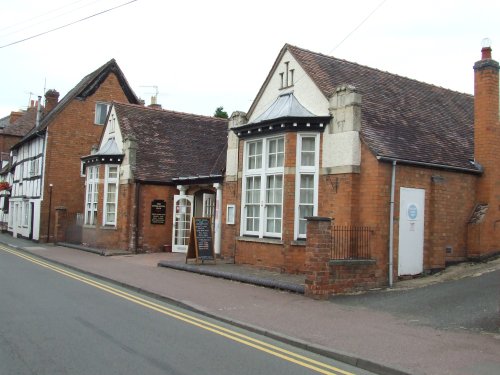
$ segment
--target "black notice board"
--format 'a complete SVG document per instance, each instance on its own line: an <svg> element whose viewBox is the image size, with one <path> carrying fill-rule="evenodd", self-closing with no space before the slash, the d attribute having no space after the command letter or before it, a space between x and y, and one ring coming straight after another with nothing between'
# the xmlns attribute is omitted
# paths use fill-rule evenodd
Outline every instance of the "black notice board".
<svg viewBox="0 0 500 375"><path fill-rule="evenodd" d="M165 224L166 212L166 201L164 200L153 200L151 203L151 224Z"/></svg>
<svg viewBox="0 0 500 375"><path fill-rule="evenodd" d="M196 258L196 261L201 260L202 262L208 260L215 261L214 246L211 219L206 217L194 217L192 220L190 240L186 257L186 260Z"/></svg>

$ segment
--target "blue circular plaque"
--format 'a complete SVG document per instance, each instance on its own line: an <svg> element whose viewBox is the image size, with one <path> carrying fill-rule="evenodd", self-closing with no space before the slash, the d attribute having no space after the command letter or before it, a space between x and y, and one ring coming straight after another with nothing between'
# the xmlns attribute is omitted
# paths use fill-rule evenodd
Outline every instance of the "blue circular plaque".
<svg viewBox="0 0 500 375"><path fill-rule="evenodd" d="M414 220L417 218L418 212L417 206L415 204L411 204L408 206L407 213L408 217L410 220Z"/></svg>

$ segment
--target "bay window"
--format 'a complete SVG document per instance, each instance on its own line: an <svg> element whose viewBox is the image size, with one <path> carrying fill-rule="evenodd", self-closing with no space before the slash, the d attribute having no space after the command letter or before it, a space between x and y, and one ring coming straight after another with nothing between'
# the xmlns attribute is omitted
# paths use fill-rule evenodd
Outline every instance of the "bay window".
<svg viewBox="0 0 500 375"><path fill-rule="evenodd" d="M281 238L282 230L283 183L284 161L284 136L279 137L267 138L247 141L245 145L244 154L243 201L241 232L247 235L262 237L274 237Z"/></svg>
<svg viewBox="0 0 500 375"><path fill-rule="evenodd" d="M303 134L297 134L297 156L296 154L297 163L295 205L295 239L305 239L307 222L306 217L317 215L318 197L319 151L319 135Z"/></svg>
<svg viewBox="0 0 500 375"><path fill-rule="evenodd" d="M87 168L86 189L85 217L85 225L96 225L96 220L98 200L98 186L99 170L98 166L91 166Z"/></svg>
<svg viewBox="0 0 500 375"><path fill-rule="evenodd" d="M104 202L104 214L103 221L104 225L116 225L117 206L118 200L118 177L119 166L115 165L106 165L105 181Z"/></svg>

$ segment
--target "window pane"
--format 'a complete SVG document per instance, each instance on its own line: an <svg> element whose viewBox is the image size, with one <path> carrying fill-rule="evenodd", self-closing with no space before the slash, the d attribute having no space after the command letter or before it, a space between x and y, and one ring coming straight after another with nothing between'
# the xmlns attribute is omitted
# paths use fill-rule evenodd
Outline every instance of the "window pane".
<svg viewBox="0 0 500 375"><path fill-rule="evenodd" d="M117 178L118 176L118 167L114 166L110 166L108 169L108 177L111 178Z"/></svg>
<svg viewBox="0 0 500 375"><path fill-rule="evenodd" d="M302 140L302 151L315 151L315 138L313 137L303 137Z"/></svg>
<svg viewBox="0 0 500 375"><path fill-rule="evenodd" d="M252 142L248 143L248 169L258 169L262 167L262 141L255 141L257 142Z"/></svg>
<svg viewBox="0 0 500 375"><path fill-rule="evenodd" d="M299 222L299 235L305 235L306 233L307 220L300 219Z"/></svg>
<svg viewBox="0 0 500 375"><path fill-rule="evenodd" d="M312 175L302 174L300 177L300 188L303 189L313 189L314 187L314 176Z"/></svg>
<svg viewBox="0 0 500 375"><path fill-rule="evenodd" d="M303 137L301 143L301 166L314 166L315 164L315 138L313 137Z"/></svg>
<svg viewBox="0 0 500 375"><path fill-rule="evenodd" d="M277 159L276 163L278 167L282 167L284 164L284 155L285 154L281 153L277 155Z"/></svg>
<svg viewBox="0 0 500 375"><path fill-rule="evenodd" d="M268 141L268 167L271 168L282 167L284 158L284 138L280 138L276 139L272 139Z"/></svg>
<svg viewBox="0 0 500 375"><path fill-rule="evenodd" d="M98 124L103 125L105 121L108 109L108 105L105 103L96 103L96 108L95 123Z"/></svg>
<svg viewBox="0 0 500 375"><path fill-rule="evenodd" d="M308 203L312 204L313 202L313 198L314 194L313 190L311 190L301 189L300 194L300 198L299 202L302 204L303 203Z"/></svg>
<svg viewBox="0 0 500 375"><path fill-rule="evenodd" d="M270 140L269 143L269 152L270 154L274 153L273 154L277 152L277 140Z"/></svg>
<svg viewBox="0 0 500 375"><path fill-rule="evenodd" d="M283 153L284 153L284 138L279 138L278 141L278 152Z"/></svg>
<svg viewBox="0 0 500 375"><path fill-rule="evenodd" d="M299 214L302 219L309 216L313 216L313 206L311 205L301 205L299 208Z"/></svg>

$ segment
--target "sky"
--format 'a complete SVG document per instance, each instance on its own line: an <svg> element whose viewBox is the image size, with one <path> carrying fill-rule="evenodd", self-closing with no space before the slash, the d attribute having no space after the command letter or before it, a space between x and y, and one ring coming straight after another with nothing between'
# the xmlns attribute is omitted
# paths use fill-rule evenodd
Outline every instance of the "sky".
<svg viewBox="0 0 500 375"><path fill-rule="evenodd" d="M210 0L169 1L163 0L36 0L0 0L0 119L12 111L26 108L31 100L50 88L61 92L61 98L85 76L114 57L136 94L148 103L158 87L158 101L165 109L211 116L220 105L230 114L234 111L248 111L278 54L285 43L465 93L473 94L473 63L480 59L483 38L490 38L494 59L500 61L500 1L496 0L384 0L313 0L307 1L283 0Z"/></svg>

